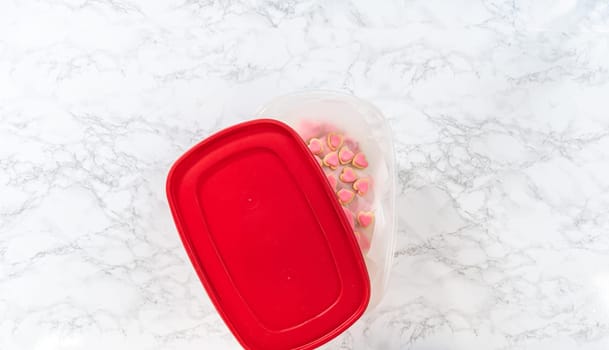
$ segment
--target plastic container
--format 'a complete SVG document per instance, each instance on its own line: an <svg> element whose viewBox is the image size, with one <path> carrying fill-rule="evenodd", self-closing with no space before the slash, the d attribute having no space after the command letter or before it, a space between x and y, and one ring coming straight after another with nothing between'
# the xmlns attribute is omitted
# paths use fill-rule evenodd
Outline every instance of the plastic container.
<svg viewBox="0 0 609 350"><path fill-rule="evenodd" d="M258 117L278 119L286 123L298 132L307 142L311 136L312 125L329 125L356 141L368 160L368 166L365 170L367 175L373 179L374 196L371 200L375 219L369 250L363 252L371 283L372 293L368 311L378 304L386 290L391 270L394 251L395 226L395 201L396 185L394 149L391 130L387 121L379 110L369 103L351 95L329 91L305 91L276 98L265 105L256 113Z"/></svg>
<svg viewBox="0 0 609 350"><path fill-rule="evenodd" d="M193 266L218 312L237 339L247 349L281 350L294 349L313 349L327 342L348 328L364 313L378 304L386 289L393 257L395 229L395 177L393 144L390 128L381 113L369 103L349 95L334 92L312 91L279 97L259 110L258 119L232 126L215 133L193 147L175 162L167 177L167 196L177 229Z"/></svg>

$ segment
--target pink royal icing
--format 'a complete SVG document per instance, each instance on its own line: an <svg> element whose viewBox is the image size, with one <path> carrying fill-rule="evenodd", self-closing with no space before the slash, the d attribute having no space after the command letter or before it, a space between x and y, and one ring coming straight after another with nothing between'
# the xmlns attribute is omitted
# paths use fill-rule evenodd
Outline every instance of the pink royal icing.
<svg viewBox="0 0 609 350"><path fill-rule="evenodd" d="M327 143L330 149L333 150L337 150L343 143L343 136L339 134L331 132L327 136Z"/></svg>
<svg viewBox="0 0 609 350"><path fill-rule="evenodd" d="M347 164L351 162L354 156L354 154L348 146L344 146L340 149L339 154L339 159L342 165L343 164Z"/></svg>
<svg viewBox="0 0 609 350"><path fill-rule="evenodd" d="M363 196L367 193L371 186L370 183L370 179L368 178L361 178L356 180L353 184L353 189L359 194L357 195Z"/></svg>
<svg viewBox="0 0 609 350"><path fill-rule="evenodd" d="M357 215L357 220L359 224L363 227L367 227L368 226L372 223L374 216L375 215L371 212L359 212Z"/></svg>
<svg viewBox="0 0 609 350"><path fill-rule="evenodd" d="M362 169L366 168L368 166L368 162L365 155L361 152L360 152L356 154L355 155L352 162L353 166Z"/></svg>
<svg viewBox="0 0 609 350"><path fill-rule="evenodd" d="M322 153L323 151L323 144L321 140L317 138L313 138L309 140L308 146L312 153L318 155Z"/></svg>
<svg viewBox="0 0 609 350"><path fill-rule="evenodd" d="M351 183L357 180L357 175L353 169L354 168L348 167L344 167L339 177L341 181L347 183Z"/></svg>
<svg viewBox="0 0 609 350"><path fill-rule="evenodd" d="M337 192L337 196L342 205L350 203L353 199L355 195L354 192L351 191L347 189L341 189Z"/></svg>
<svg viewBox="0 0 609 350"><path fill-rule="evenodd" d="M323 162L324 164L332 169L336 169L338 167L339 163L338 156L337 152L330 152L323 158Z"/></svg>

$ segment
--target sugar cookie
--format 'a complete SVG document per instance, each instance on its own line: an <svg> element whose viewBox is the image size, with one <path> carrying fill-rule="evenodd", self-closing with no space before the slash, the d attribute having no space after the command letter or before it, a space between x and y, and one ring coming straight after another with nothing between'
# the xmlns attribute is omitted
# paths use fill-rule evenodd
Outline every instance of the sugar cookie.
<svg viewBox="0 0 609 350"><path fill-rule="evenodd" d="M337 192L337 196L340 202L344 205L349 203L354 199L355 195L351 190L345 189L341 189Z"/></svg>
<svg viewBox="0 0 609 350"><path fill-rule="evenodd" d="M327 136L327 143L329 148L334 151L334 150L338 150L343 143L344 138L341 134L333 133L335 132L330 132Z"/></svg>
<svg viewBox="0 0 609 350"><path fill-rule="evenodd" d="M358 167L356 168L362 169L366 168L368 166L368 162L365 155L361 152L355 154L352 161L353 166Z"/></svg>
<svg viewBox="0 0 609 350"><path fill-rule="evenodd" d="M353 184L353 189L359 194L357 195L363 196L367 193L371 186L369 178L361 178L356 180Z"/></svg>
<svg viewBox="0 0 609 350"><path fill-rule="evenodd" d="M374 215L372 212L368 212L360 211L357 215L357 220L361 227L367 227L372 223L374 219Z"/></svg>
<svg viewBox="0 0 609 350"><path fill-rule="evenodd" d="M344 146L340 149L339 154L339 160L341 164L347 164L351 162L355 154L351 150L348 146Z"/></svg>
<svg viewBox="0 0 609 350"><path fill-rule="evenodd" d="M336 169L338 167L339 163L337 152L331 152L327 154L326 154L323 159L323 163L327 166L332 169Z"/></svg>
<svg viewBox="0 0 609 350"><path fill-rule="evenodd" d="M347 166L343 168L341 173L339 176L339 178L342 182L347 183L351 183L357 180L357 175L353 169L353 168Z"/></svg>

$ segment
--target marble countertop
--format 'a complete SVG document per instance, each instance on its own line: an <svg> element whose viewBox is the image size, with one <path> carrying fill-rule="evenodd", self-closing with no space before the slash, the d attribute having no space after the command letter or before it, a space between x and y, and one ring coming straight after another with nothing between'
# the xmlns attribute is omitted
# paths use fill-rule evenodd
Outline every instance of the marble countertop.
<svg viewBox="0 0 609 350"><path fill-rule="evenodd" d="M181 153L216 129L250 118L257 108L274 96L301 89L323 88L347 91L375 103L390 120L396 137L399 175L397 247L389 290L381 305L324 348L329 349L503 350L514 349L609 349L609 5L602 1L384 1L320 1L86 0L8 1L0 3L0 349L236 349L240 348L211 305L184 252L170 216L163 189L168 168Z"/></svg>

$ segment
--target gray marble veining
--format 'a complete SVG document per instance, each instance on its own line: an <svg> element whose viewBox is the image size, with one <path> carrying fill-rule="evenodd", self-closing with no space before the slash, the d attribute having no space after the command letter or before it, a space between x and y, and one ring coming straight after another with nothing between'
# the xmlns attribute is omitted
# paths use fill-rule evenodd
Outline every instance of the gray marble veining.
<svg viewBox="0 0 609 350"><path fill-rule="evenodd" d="M282 93L311 87L345 90L375 103L391 120L396 135L399 175L399 232L389 292L379 306L324 349L563 349L606 350L609 344L609 5L603 1L364 1L199 1L52 0L0 2L0 349L235 349L239 347L210 304L181 246L165 201L164 182L169 165L186 149L219 128L249 118L261 104Z"/></svg>

